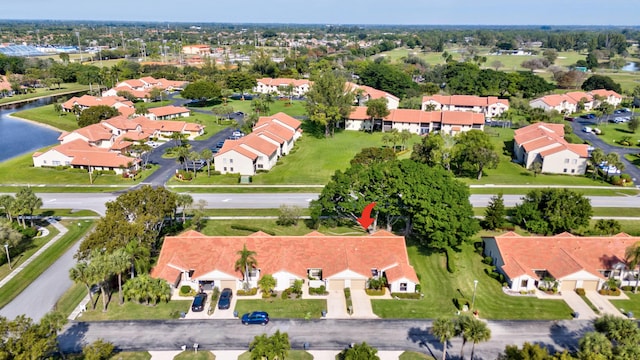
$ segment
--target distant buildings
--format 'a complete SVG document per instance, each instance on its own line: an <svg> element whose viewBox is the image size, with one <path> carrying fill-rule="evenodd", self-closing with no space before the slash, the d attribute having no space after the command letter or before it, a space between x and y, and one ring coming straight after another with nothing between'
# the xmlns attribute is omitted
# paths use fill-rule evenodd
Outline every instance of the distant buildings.
<svg viewBox="0 0 640 360"><path fill-rule="evenodd" d="M509 109L509 100L492 96L484 97L469 95L434 95L430 96L424 96L422 100L422 110L453 111L473 112L482 114L489 119L499 116Z"/></svg>
<svg viewBox="0 0 640 360"><path fill-rule="evenodd" d="M581 110L588 111L598 107L602 102L606 102L616 107L622 102L622 96L614 91L602 89L597 89L589 92L583 92L577 91L560 94L553 94L544 96L530 101L529 105L534 108L540 108L546 111L554 110L567 115Z"/></svg>

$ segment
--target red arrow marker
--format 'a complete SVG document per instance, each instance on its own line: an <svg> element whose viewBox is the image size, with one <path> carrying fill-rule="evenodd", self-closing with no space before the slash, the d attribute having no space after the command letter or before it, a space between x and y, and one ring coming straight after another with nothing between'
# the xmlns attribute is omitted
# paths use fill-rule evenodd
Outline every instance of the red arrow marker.
<svg viewBox="0 0 640 360"><path fill-rule="evenodd" d="M374 202L370 203L363 209L362 216L356 220L360 223L360 225L366 230L374 221L374 219L370 216L372 210L376 204L377 203Z"/></svg>

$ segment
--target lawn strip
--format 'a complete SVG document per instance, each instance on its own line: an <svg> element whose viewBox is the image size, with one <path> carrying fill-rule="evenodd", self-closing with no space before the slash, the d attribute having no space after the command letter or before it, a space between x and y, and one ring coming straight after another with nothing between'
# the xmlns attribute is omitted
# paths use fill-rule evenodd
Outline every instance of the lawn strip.
<svg viewBox="0 0 640 360"><path fill-rule="evenodd" d="M629 298L629 300L617 300L609 299L613 306L620 310L622 313L627 314L630 310L636 318L640 315L640 293L634 293L631 291L625 291L625 293Z"/></svg>
<svg viewBox="0 0 640 360"><path fill-rule="evenodd" d="M31 239L31 242L26 250L19 254L11 254L11 260L13 269L15 269L28 259L35 253L44 245L50 241L54 237L60 233L54 226L47 224L49 226L45 227L50 231L48 235L44 237ZM12 272L8 265L5 261L0 267L0 279L4 279L8 274ZM6 256L4 248L1 250L2 257ZM0 244L1 245L5 243L3 240ZM6 258L2 259L6 260Z"/></svg>
<svg viewBox="0 0 640 360"><path fill-rule="evenodd" d="M278 298L262 299L244 299L238 295L235 310L240 315L254 311L266 311L270 318L295 318L299 319L310 318L320 318L323 310L327 310L326 299L282 299Z"/></svg>
<svg viewBox="0 0 640 360"><path fill-rule="evenodd" d="M96 308L92 309L90 303L87 307L87 311L81 313L76 321L98 321L121 320L162 320L175 319L179 318L182 312L187 313L191 304L192 300L172 300L167 303L161 302L155 305L151 305L139 304L127 301L123 305L119 305L118 300L118 294L116 290L112 295L107 308L107 312L102 311L103 304L99 294L93 298L96 302Z"/></svg>
<svg viewBox="0 0 640 360"><path fill-rule="evenodd" d="M82 284L74 283L57 301L54 308L66 317L67 317L71 314L84 298L87 294L86 287Z"/></svg>

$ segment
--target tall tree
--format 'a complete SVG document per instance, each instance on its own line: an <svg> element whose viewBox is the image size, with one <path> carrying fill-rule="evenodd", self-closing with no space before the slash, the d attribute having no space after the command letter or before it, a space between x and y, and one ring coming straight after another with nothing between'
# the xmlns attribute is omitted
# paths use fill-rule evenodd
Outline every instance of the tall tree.
<svg viewBox="0 0 640 360"><path fill-rule="evenodd" d="M461 133L456 137L455 154L455 162L458 173L471 172L475 173L478 180L480 180L483 174L484 168L496 168L499 162L499 157L495 150L490 138L487 134L482 131L476 130L471 130Z"/></svg>
<svg viewBox="0 0 640 360"><path fill-rule="evenodd" d="M447 349L449 341L455 336L456 329L456 325L452 318L439 318L434 321L431 329L431 333L439 339L443 346L443 351L442 360L446 360Z"/></svg>
<svg viewBox="0 0 640 360"><path fill-rule="evenodd" d="M215 83L211 81L205 80L199 80L189 84L182 90L181 95L183 98L197 100L204 100L215 99L220 98L221 94L221 88Z"/></svg>
<svg viewBox="0 0 640 360"><path fill-rule="evenodd" d="M500 228L504 225L506 212L502 192L497 195L492 196L488 205L485 211L485 216L482 222L482 226L486 229L490 230L494 230Z"/></svg>
<svg viewBox="0 0 640 360"><path fill-rule="evenodd" d="M588 332L580 339L579 344L578 359L583 360L604 360L611 359L613 355L613 350L611 342L603 334L596 332Z"/></svg>
<svg viewBox="0 0 640 360"><path fill-rule="evenodd" d="M625 259L630 269L635 269L633 268L638 267L638 272L636 275L636 284L634 289L634 293L637 293L640 282L640 242L639 242L629 247L625 250Z"/></svg>
<svg viewBox="0 0 640 360"><path fill-rule="evenodd" d="M512 221L517 224L532 232L539 234L555 234L576 229L582 226L587 226L592 215L592 208L589 199L585 197L581 194L568 189L548 188L550 189L536 189L529 192L523 199L521 204L516 205Z"/></svg>
<svg viewBox="0 0 640 360"><path fill-rule="evenodd" d="M596 148L591 152L590 161L591 164L593 168L593 171L592 176L594 179L598 176L599 172L599 166L606 160L606 156L602 149L600 148Z"/></svg>
<svg viewBox="0 0 640 360"><path fill-rule="evenodd" d="M69 273L70 279L76 283L80 283L85 285L89 298L90 303L92 306L94 310L96 305L93 299L93 294L91 290L92 285L95 284L96 279L95 275L92 270L93 270L86 261L78 261L74 267L70 269Z"/></svg>
<svg viewBox="0 0 640 360"><path fill-rule="evenodd" d="M244 288L247 290L249 289L249 277L250 269L257 267L257 261L255 257L256 253L255 251L248 250L245 243L242 250L238 251L237 254L239 257L236 261L234 266L236 271L243 271Z"/></svg>
<svg viewBox="0 0 640 360"><path fill-rule="evenodd" d="M312 122L325 128L325 138L333 135L336 124L347 117L351 110L354 100L354 94L350 91L346 91L346 80L334 72L326 70L322 72L315 81L313 86L306 94L307 100L306 107L309 118Z"/></svg>
<svg viewBox="0 0 640 360"><path fill-rule="evenodd" d="M192 196L188 194L177 194L176 197L176 206L182 208L181 215L182 213L182 222L184 223L186 220L186 209L192 205L194 201Z"/></svg>
<svg viewBox="0 0 640 360"><path fill-rule="evenodd" d="M469 358L473 359L475 351L475 345L481 342L485 342L490 340L491 336L491 331L488 327L486 323L482 321L472 317L468 325L464 330L463 335L462 334L464 340L472 342L471 357Z"/></svg>
<svg viewBox="0 0 640 360"><path fill-rule="evenodd" d="M97 106L92 106L82 111L79 116L78 121L78 126L83 127L101 122L103 120L109 119L119 115L118 110L112 107L105 105L95 105Z"/></svg>
<svg viewBox="0 0 640 360"><path fill-rule="evenodd" d="M200 154L200 158L202 159L206 162L207 166L207 172L209 178L211 174L210 167L211 169L211 163L213 159L213 153L210 149L206 148L207 149L202 150Z"/></svg>
<svg viewBox="0 0 640 360"><path fill-rule="evenodd" d="M367 111L366 109L367 116L371 117L371 122L372 126L371 130L373 130L373 125L376 119L380 120L389 115L391 113L387 107L387 102L386 98L379 98L377 99L372 99L366 102Z"/></svg>
<svg viewBox="0 0 640 360"><path fill-rule="evenodd" d="M253 341L250 343L251 355L251 360L282 360L286 358L291 348L288 335L285 331L281 333L278 329L272 336L268 336L265 334L255 336Z"/></svg>
<svg viewBox="0 0 640 360"><path fill-rule="evenodd" d="M124 249L128 257L128 260L130 264L130 274L131 278L134 278L136 274L141 274L146 273L149 269L151 264L151 260L150 249L142 244L138 240L134 239L127 243Z"/></svg>
<svg viewBox="0 0 640 360"><path fill-rule="evenodd" d="M122 288L122 275L129 269L130 261L130 257L125 249L119 249L109 255L109 265L114 274L116 274L118 283L118 289L119 301L120 305L124 304L124 298Z"/></svg>

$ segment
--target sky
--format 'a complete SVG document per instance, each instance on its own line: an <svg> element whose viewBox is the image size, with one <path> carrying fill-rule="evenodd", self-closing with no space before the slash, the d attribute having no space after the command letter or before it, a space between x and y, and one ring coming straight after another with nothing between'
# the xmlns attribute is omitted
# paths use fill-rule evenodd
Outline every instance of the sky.
<svg viewBox="0 0 640 360"><path fill-rule="evenodd" d="M96 20L174 22L199 23L205 22L220 23L285 23L308 24L335 24L466 25L598 25L635 26L640 25L638 14L638 0L539 0L535 1L515 0L415 0L394 1L390 0L234 0L82 0L5 0L0 7L0 19Z"/></svg>

